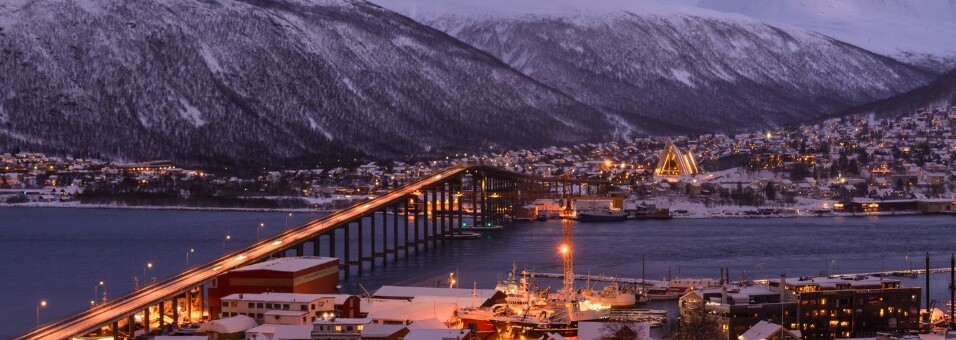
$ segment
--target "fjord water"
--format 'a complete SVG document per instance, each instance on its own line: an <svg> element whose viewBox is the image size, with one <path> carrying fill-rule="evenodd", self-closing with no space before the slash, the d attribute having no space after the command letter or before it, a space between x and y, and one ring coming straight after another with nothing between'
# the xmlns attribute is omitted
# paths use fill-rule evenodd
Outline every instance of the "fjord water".
<svg viewBox="0 0 956 340"><path fill-rule="evenodd" d="M790 278L817 274L828 269L835 274L924 267L923 252L930 252L933 267L948 267L950 254L956 250L956 215L849 218L733 219L681 219L600 224L574 223L575 272L640 278L642 254L647 257L647 279L661 279L669 274L687 277L717 277L720 267L729 267L735 280L745 273L752 278L776 278L783 272ZM162 279L186 268L186 251L195 249L188 260L194 265L221 255L224 236L230 235L226 250L234 250L256 240L256 226L263 221L262 237L280 232L286 225L287 212L247 212L39 208L0 208L0 300L6 308L0 310L0 337L5 338L24 332L35 325L35 305L43 298L50 304L41 311L41 322L48 322L89 307L97 282L105 281L111 299L133 290L133 277L141 277L147 262L153 263L146 276ZM491 288L513 265L540 272L560 273L562 264L557 252L562 236L562 221L517 223L499 232L487 233L482 239L450 241L436 248L353 275L342 281L343 291L353 293L374 289L384 284L445 285L449 272L455 272L462 287ZM948 274L934 275L931 291L934 300L948 301ZM287 220L290 227L322 215L318 213L295 213ZM923 277L903 281L911 285L922 285ZM557 280L544 283L558 286Z"/></svg>

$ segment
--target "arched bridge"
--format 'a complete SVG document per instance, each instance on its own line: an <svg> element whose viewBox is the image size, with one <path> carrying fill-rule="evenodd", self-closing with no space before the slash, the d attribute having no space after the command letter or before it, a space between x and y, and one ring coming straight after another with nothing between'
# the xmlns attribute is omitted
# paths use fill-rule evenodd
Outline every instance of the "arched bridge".
<svg viewBox="0 0 956 340"><path fill-rule="evenodd" d="M346 277L353 271L386 264L390 254L392 259L418 252L461 233L467 217L475 224L503 224L509 216L514 216L522 206L537 198L558 198L575 193L587 192L595 194L606 191L609 186L605 181L545 178L530 176L481 165L467 165L449 169L395 189L384 195L376 197L286 231L214 260L187 269L181 273L142 288L122 297L83 311L71 317L44 325L24 335L19 339L67 339L78 336L99 335L127 338L137 329L149 330L154 321L162 328L169 327L186 318L180 313L186 313L191 320L193 307L200 310L204 304L203 287L224 272L271 258L284 256L289 252L305 256L306 245L312 246L312 255L325 255L340 258L340 269ZM359 242L350 245L351 233L357 233ZM382 220L381 227L376 227L376 220ZM166 319L171 316L172 324L166 324ZM387 223L389 210L392 223ZM465 201L471 204L465 210Z"/></svg>

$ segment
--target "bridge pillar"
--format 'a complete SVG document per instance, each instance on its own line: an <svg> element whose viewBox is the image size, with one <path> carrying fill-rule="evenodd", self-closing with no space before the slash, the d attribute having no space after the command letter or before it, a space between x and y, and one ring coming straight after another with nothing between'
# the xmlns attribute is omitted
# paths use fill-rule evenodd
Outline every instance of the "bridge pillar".
<svg viewBox="0 0 956 340"><path fill-rule="evenodd" d="M150 331L150 318L149 307L147 306L143 311L144 316L143 319L143 325L144 333L148 334Z"/></svg>
<svg viewBox="0 0 956 340"><path fill-rule="evenodd" d="M385 268L387 266L386 262L388 262L388 207L384 207L382 210L382 263L382 268Z"/></svg>
<svg viewBox="0 0 956 340"><path fill-rule="evenodd" d="M128 317L127 331L128 337L126 338L132 339L134 338L135 328L135 321L134 316L135 315L131 314Z"/></svg>
<svg viewBox="0 0 956 340"><path fill-rule="evenodd" d="M440 194L439 198L440 204L440 227L441 240L444 245L447 238L446 227L447 212L448 210L447 205L448 201L446 197L446 193L447 189L445 183L442 183L440 189Z"/></svg>
<svg viewBox="0 0 956 340"><path fill-rule="evenodd" d="M431 217L431 243L433 247L437 246L438 230L438 222L437 211L438 207L437 190L438 190L436 185L432 190L425 191L430 192L431 200L431 207L430 211Z"/></svg>
<svg viewBox="0 0 956 340"><path fill-rule="evenodd" d="M419 207L420 199L416 196L415 200L416 204L416 208L414 212L414 237L415 251L417 255L419 252L419 247L421 243L420 232L421 209L417 208Z"/></svg>
<svg viewBox="0 0 956 340"><path fill-rule="evenodd" d="M357 220L357 231L358 241L357 245L358 257L357 261L358 267L357 273L361 276L364 266L364 260L363 243L364 245L363 229L364 215Z"/></svg>
<svg viewBox="0 0 956 340"><path fill-rule="evenodd" d="M336 254L335 248L336 234L336 229L338 228L332 228L328 234L327 233L328 238L329 250L329 257L337 257Z"/></svg>
<svg viewBox="0 0 956 340"><path fill-rule="evenodd" d="M400 203L396 203L392 206L393 214L393 250L392 248L393 259L397 261L398 257L399 245L399 209Z"/></svg>
<svg viewBox="0 0 956 340"><path fill-rule="evenodd" d="M377 231L376 224L376 214L375 210L371 214L370 227L370 241L371 239L370 246L370 267L373 271L375 267L376 249L376 235Z"/></svg>
<svg viewBox="0 0 956 340"><path fill-rule="evenodd" d="M200 317L203 318L203 314L207 309L206 302L207 302L204 288L205 284L205 283L199 286L200 303L199 305L200 313Z"/></svg>
<svg viewBox="0 0 956 340"><path fill-rule="evenodd" d="M404 240L404 247L403 247L405 258L409 258L409 201L407 200L411 199L406 197L402 203L404 208L403 210Z"/></svg>
<svg viewBox="0 0 956 340"><path fill-rule="evenodd" d="M119 323L118 321L115 321L110 324L110 334L114 339L118 339Z"/></svg>
<svg viewBox="0 0 956 340"><path fill-rule="evenodd" d="M299 243L295 248L295 256L305 256L304 246L305 247L304 241L303 243Z"/></svg>
<svg viewBox="0 0 956 340"><path fill-rule="evenodd" d="M191 290L186 290L185 295L184 302L186 311L187 323L192 323L192 297Z"/></svg>
<svg viewBox="0 0 956 340"><path fill-rule="evenodd" d="M351 261L350 245L351 243L350 235L350 231L352 223L350 222L344 225L344 232L343 251L344 251L342 263L346 264L345 265L344 270L344 277L347 278L349 277L352 262Z"/></svg>
<svg viewBox="0 0 956 340"><path fill-rule="evenodd" d="M179 324L179 320L180 316L178 303L179 297L178 295L172 299L171 306L171 311L173 316L172 318L173 320L171 324L173 327L177 327Z"/></svg>
<svg viewBox="0 0 956 340"><path fill-rule="evenodd" d="M465 196L464 193L464 179L465 178L461 177L458 187L457 205L458 219L456 223L456 232L460 235L463 231L463 227L464 223L463 216L463 205Z"/></svg>
<svg viewBox="0 0 956 340"><path fill-rule="evenodd" d="M165 323L165 317L164 319L165 311L165 301L161 301L158 305L158 309L159 327L160 330L164 329Z"/></svg>

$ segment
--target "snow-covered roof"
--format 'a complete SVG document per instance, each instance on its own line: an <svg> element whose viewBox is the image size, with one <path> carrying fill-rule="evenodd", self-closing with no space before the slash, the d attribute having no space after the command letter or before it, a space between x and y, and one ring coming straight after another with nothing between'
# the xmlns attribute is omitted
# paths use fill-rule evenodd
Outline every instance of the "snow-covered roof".
<svg viewBox="0 0 956 340"><path fill-rule="evenodd" d="M383 286L372 295L376 298L401 299L412 299L416 297L430 296L431 297L444 297L471 298L473 293L472 289L445 288L423 287L390 286ZM493 289L476 289L474 292L478 300L483 301L491 298L498 292Z"/></svg>
<svg viewBox="0 0 956 340"><path fill-rule="evenodd" d="M788 330L780 325L764 321L759 321L759 322L737 338L741 340L761 340L766 339L779 332L787 332L799 339L799 335L793 332Z"/></svg>
<svg viewBox="0 0 956 340"><path fill-rule="evenodd" d="M466 339L470 338L470 332L466 329L411 329L409 333L403 338L406 340L437 340L460 339Z"/></svg>
<svg viewBox="0 0 956 340"><path fill-rule="evenodd" d="M303 257L286 257L274 259L264 262L258 263L232 270L233 272L237 272L259 270L263 270L283 272L295 272L318 266L332 262L338 262L338 258L325 257L301 256Z"/></svg>
<svg viewBox="0 0 956 340"><path fill-rule="evenodd" d="M261 334L271 340L310 340L313 327L312 325L291 325L269 324L263 324L263 325L250 329L246 331L246 336L251 339L253 334Z"/></svg>
<svg viewBox="0 0 956 340"><path fill-rule="evenodd" d="M446 321L450 320L459 306L451 303L440 303L432 301L424 301L420 302L400 300L376 300L370 303L363 304L361 308L362 312L367 312L368 317L378 321L418 321L432 318L436 318Z"/></svg>
<svg viewBox="0 0 956 340"><path fill-rule="evenodd" d="M333 295L321 294L284 293L268 292L266 293L243 293L231 294L221 299L224 300L253 301L274 302L310 302L324 298L330 297Z"/></svg>
<svg viewBox="0 0 956 340"><path fill-rule="evenodd" d="M405 328L405 325L387 324L368 324L363 326L361 334L363 338L372 337L376 337L385 338Z"/></svg>
<svg viewBox="0 0 956 340"><path fill-rule="evenodd" d="M222 334L230 334L242 332L257 327L256 321L251 317L243 315L239 315L231 317L225 318L210 321L203 324L197 329L197 332L212 332Z"/></svg>

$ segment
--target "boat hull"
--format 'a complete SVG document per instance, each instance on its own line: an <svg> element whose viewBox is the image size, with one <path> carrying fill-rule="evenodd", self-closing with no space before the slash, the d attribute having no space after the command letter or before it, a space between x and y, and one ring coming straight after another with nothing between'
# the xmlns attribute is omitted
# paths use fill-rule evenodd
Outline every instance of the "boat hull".
<svg viewBox="0 0 956 340"><path fill-rule="evenodd" d="M577 215L579 221L584 222L621 222L626 220L626 215L606 215L596 214L580 213Z"/></svg>

